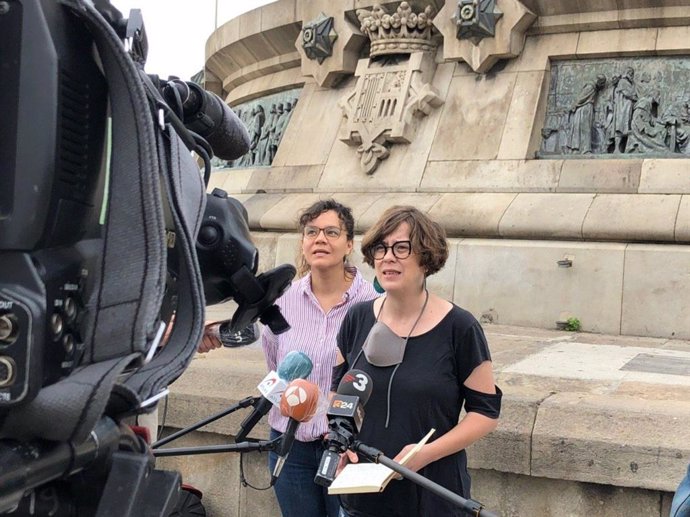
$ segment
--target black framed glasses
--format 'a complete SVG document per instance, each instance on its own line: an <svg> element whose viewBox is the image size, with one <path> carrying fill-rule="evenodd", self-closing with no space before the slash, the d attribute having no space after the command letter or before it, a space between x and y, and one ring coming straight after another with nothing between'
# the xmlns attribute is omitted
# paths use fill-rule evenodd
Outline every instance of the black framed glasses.
<svg viewBox="0 0 690 517"><path fill-rule="evenodd" d="M411 241L407 240L395 242L389 246L383 243L379 243L372 247L371 252L373 259L378 260L383 259L390 248L394 257L398 259L405 259L411 254L412 250Z"/></svg>
<svg viewBox="0 0 690 517"><path fill-rule="evenodd" d="M337 240L342 233L342 229L336 226L329 226L322 228L310 225L304 227L303 232L303 236L308 239L316 239L322 230L326 238L330 240Z"/></svg>

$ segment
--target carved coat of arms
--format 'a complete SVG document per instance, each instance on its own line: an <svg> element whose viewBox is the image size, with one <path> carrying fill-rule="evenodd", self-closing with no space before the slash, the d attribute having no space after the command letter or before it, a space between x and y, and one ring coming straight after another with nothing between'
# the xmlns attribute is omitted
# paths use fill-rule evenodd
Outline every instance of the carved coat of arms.
<svg viewBox="0 0 690 517"><path fill-rule="evenodd" d="M414 13L407 2L402 2L395 13L389 15L381 6L374 6L372 11L358 9L357 14L362 26L361 30L369 35L371 42L371 58L360 60L355 74L358 78L355 89L342 99L340 105L347 120L340 137L342 141L351 146L356 146L362 169L368 174L373 174L380 162L389 156L391 144L410 143L414 136L417 120L429 114L432 109L441 105L442 101L431 83L435 67L433 55L436 46L431 39L431 8L427 7L421 14Z"/></svg>

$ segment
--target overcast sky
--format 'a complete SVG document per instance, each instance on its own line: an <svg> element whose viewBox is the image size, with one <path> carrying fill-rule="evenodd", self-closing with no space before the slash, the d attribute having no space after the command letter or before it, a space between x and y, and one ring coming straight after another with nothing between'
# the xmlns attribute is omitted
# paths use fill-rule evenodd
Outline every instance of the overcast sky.
<svg viewBox="0 0 690 517"><path fill-rule="evenodd" d="M127 17L130 9L141 9L148 38L149 48L146 71L164 77L175 75L187 80L203 68L206 41L215 28L216 20L219 26L242 13L271 2L274 0L111 0L111 3Z"/></svg>

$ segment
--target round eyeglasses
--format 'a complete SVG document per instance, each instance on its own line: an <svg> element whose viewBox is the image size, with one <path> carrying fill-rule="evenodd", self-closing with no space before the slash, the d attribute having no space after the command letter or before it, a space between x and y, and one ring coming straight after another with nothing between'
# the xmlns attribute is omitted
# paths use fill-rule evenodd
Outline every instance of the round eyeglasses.
<svg viewBox="0 0 690 517"><path fill-rule="evenodd" d="M317 227L309 225L304 227L303 232L303 236L308 239L316 239L322 230L327 239L332 240L337 240L340 236L342 232L341 228L334 226L329 226L322 228Z"/></svg>
<svg viewBox="0 0 690 517"><path fill-rule="evenodd" d="M398 259L405 259L411 254L412 250L411 241L406 240L404 241L397 241L389 246L383 243L380 243L372 247L371 252L372 257L376 260L384 259L389 249L391 250L394 257Z"/></svg>

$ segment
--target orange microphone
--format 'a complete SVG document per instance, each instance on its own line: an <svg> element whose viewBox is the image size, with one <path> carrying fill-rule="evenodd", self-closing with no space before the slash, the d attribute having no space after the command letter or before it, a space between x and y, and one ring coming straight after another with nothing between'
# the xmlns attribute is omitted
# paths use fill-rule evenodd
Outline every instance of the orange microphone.
<svg viewBox="0 0 690 517"><path fill-rule="evenodd" d="M281 397L280 404L280 410L282 415L292 418L299 422L305 422L310 420L316 414L319 398L319 388L313 383L304 379L296 379L289 383Z"/></svg>
<svg viewBox="0 0 690 517"><path fill-rule="evenodd" d="M319 398L319 388L311 382L304 379L295 379L289 383L281 397L280 404L280 410L282 415L289 418L287 429L282 436L276 451L278 458L271 479L271 485L273 485L277 479L287 458L295 438L296 431L300 423L308 421L313 417L317 410Z"/></svg>

